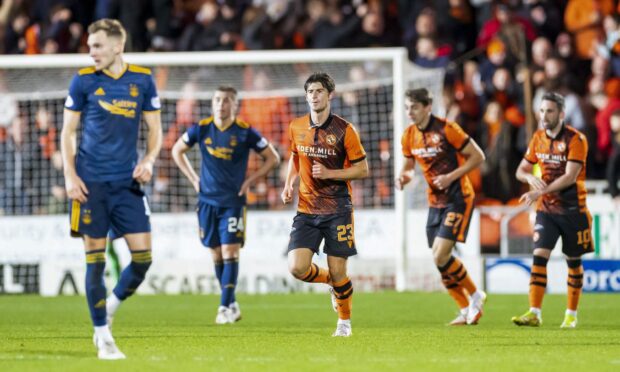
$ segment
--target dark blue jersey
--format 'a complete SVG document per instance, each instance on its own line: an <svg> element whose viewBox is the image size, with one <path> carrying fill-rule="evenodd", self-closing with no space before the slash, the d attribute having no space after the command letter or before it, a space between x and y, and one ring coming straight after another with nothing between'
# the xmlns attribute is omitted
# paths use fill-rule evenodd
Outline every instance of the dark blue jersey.
<svg viewBox="0 0 620 372"><path fill-rule="evenodd" d="M233 122L226 130L220 130L213 121L213 117L209 117L192 126L182 137L184 142L191 147L195 144L199 144L202 157L200 177L200 200L208 204L220 207L237 207L245 205L245 196L237 196L245 179L250 149L260 152L264 150L270 143L248 124L238 119Z"/></svg>
<svg viewBox="0 0 620 372"><path fill-rule="evenodd" d="M81 113L82 133L76 157L76 172L83 180L93 182L119 181L131 178L138 159L137 146L141 116L142 111L156 111L160 109L160 103L150 69L128 64L120 75L114 77L108 70L98 71L93 67L81 69L71 82L64 108Z"/></svg>

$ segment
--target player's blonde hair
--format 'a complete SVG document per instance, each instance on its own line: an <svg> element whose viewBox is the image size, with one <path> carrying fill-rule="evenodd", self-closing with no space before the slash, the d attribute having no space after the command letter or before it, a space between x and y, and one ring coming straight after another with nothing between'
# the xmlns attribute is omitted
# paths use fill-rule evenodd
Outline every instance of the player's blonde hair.
<svg viewBox="0 0 620 372"><path fill-rule="evenodd" d="M126 31L120 21L113 19L109 19L105 18L94 22L89 25L88 29L88 33L91 34L101 31L105 32L108 37L115 37L120 39L123 45L125 44L126 38Z"/></svg>

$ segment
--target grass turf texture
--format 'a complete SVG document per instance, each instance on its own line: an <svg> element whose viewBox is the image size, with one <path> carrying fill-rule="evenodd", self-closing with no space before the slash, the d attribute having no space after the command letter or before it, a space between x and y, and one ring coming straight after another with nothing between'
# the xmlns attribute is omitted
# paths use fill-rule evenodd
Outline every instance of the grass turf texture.
<svg viewBox="0 0 620 372"><path fill-rule="evenodd" d="M527 308L527 295L490 295L479 326L446 327L446 323L456 315L455 307L446 293L401 293L387 292L371 294L355 293L353 313L353 336L349 338L332 338L337 315L332 311L328 294L238 296L244 319L235 325L216 326L213 322L219 300L217 296L135 296L122 306L115 319L113 333L120 348L129 358L123 361L98 361L92 341L92 331L84 297L0 296L0 371L66 370L174 370L178 371L209 370L389 370L513 371L549 370L570 371L620 370L620 295L583 294L578 328L571 330L559 329L565 306L565 296L549 295L545 296L542 328L519 328L510 322L511 316L523 313Z"/></svg>

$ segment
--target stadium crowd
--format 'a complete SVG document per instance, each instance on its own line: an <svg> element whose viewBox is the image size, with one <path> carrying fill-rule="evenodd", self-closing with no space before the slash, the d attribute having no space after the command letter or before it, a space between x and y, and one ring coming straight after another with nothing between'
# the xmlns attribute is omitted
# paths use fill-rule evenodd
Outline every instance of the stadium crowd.
<svg viewBox="0 0 620 372"><path fill-rule="evenodd" d="M507 203L524 191L514 175L527 145L529 119L545 91L556 91L566 96L566 122L586 134L590 145L587 168L589 179L613 178L620 153L620 4L614 0L313 0L0 0L0 53L8 54L87 53L85 27L94 20L107 17L120 19L129 32L126 52L294 49L405 46L411 61L422 67L447 69L443 97L447 117L459 123L482 147L488 159L472 179L481 198ZM33 214L60 213L67 210L58 145L61 114L45 106L26 109L4 94L7 87L0 74L0 214ZM393 179L389 112L382 117L361 114L374 98L390 102L387 92L372 91L338 97L334 107L358 125L363 139L367 133L385 133L368 143L371 177L354 187L365 190L366 195L355 196L358 207L393 206ZM182 99L163 107L172 113L172 120L164 120L165 139L157 177L151 194L156 211L191 210L191 187L183 183L168 154L175 139L195 120L195 101ZM239 115L263 130L277 146L286 164L288 143L285 129L293 116L305 113L304 103L285 98L243 101ZM283 181L277 175L267 179L249 194L249 204L261 208L282 208L277 197ZM253 75L254 87L269 89L270 79L256 70ZM353 79L364 79L364 68L350 71ZM617 188L611 187L611 194L617 196Z"/></svg>

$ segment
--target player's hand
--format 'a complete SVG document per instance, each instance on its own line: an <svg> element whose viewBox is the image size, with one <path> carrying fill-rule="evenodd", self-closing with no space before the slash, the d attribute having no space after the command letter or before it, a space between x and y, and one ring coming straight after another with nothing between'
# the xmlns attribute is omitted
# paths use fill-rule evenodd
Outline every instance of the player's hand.
<svg viewBox="0 0 620 372"><path fill-rule="evenodd" d="M542 195L542 191L540 190L532 190L528 192L527 192L520 197L519 201L520 203L524 203L529 206L530 205L534 202Z"/></svg>
<svg viewBox="0 0 620 372"><path fill-rule="evenodd" d="M192 181L192 185L196 192L199 193L200 191L200 182L197 178L197 180Z"/></svg>
<svg viewBox="0 0 620 372"><path fill-rule="evenodd" d="M290 203L293 199L293 186L285 186L282 192L281 197L282 200L284 204L286 204Z"/></svg>
<svg viewBox="0 0 620 372"><path fill-rule="evenodd" d="M532 188L536 190L540 190L544 189L547 185L542 179L533 175L529 175L527 179L528 183Z"/></svg>
<svg viewBox="0 0 620 372"><path fill-rule="evenodd" d="M247 192L249 188L251 183L250 180L246 179L243 183L238 194L238 196L242 196L243 195Z"/></svg>
<svg viewBox="0 0 620 372"><path fill-rule="evenodd" d="M405 185L409 183L412 179L411 175L406 173L404 173L399 176L399 177L395 179L395 185L396 189L401 190L403 190Z"/></svg>
<svg viewBox="0 0 620 372"><path fill-rule="evenodd" d="M312 175L314 178L321 179L327 179L331 178L330 175L330 169L327 168L322 164L318 162L314 161L312 167Z"/></svg>
<svg viewBox="0 0 620 372"><path fill-rule="evenodd" d="M440 190L444 190L448 188L453 181L449 175L439 175L433 179L433 184L436 188Z"/></svg>
<svg viewBox="0 0 620 372"><path fill-rule="evenodd" d="M152 177L153 173L153 162L147 159L142 159L135 168L132 177L140 183L146 183L150 181Z"/></svg>
<svg viewBox="0 0 620 372"><path fill-rule="evenodd" d="M65 187L67 195L70 199L77 200L82 203L85 203L87 200L88 190L85 184L77 174L73 174L65 177Z"/></svg>

